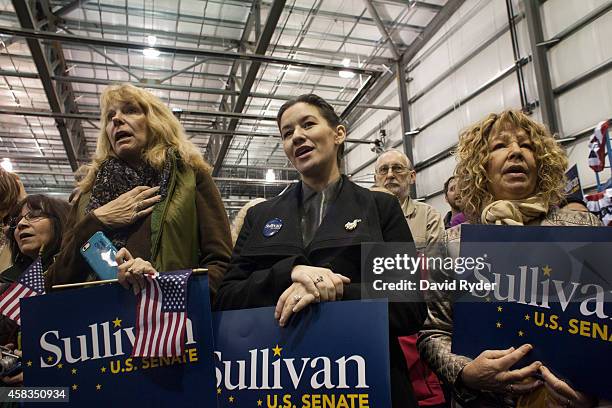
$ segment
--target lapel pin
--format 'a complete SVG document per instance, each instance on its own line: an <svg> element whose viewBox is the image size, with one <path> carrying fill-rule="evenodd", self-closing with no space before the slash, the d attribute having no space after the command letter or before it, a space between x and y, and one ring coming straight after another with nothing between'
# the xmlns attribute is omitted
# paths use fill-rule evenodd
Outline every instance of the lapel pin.
<svg viewBox="0 0 612 408"><path fill-rule="evenodd" d="M345 225L345 229L348 231L352 231L356 229L358 224L358 223L362 221L361 219L355 219L354 221L348 222Z"/></svg>
<svg viewBox="0 0 612 408"><path fill-rule="evenodd" d="M267 221L263 228L262 234L266 237L270 237L276 234L281 229L283 225L283 221L278 218L274 218L268 221Z"/></svg>

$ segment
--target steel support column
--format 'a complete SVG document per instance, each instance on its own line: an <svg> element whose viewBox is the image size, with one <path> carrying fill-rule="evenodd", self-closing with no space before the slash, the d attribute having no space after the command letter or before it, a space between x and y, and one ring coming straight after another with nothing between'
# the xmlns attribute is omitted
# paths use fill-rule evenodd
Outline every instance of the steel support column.
<svg viewBox="0 0 612 408"><path fill-rule="evenodd" d="M276 0L271 8L257 45L256 50L256 55L265 55L275 29L277 25L287 0ZM234 113L241 113L245 106L250 93L256 79L257 74L261 65L261 61L252 61L247 74L243 82L243 86L233 108ZM213 170L213 176L217 176L220 171L223 162L232 140L232 136L230 135L225 137L222 144L219 152L216 158ZM229 132L234 131L238 125L238 119L232 119L228 127Z"/></svg>
<svg viewBox="0 0 612 408"><path fill-rule="evenodd" d="M559 129L557 117L555 110L554 99L552 88L552 84L547 56L547 48L538 44L543 42L544 38L540 13L540 2L535 0L523 0L527 25L529 34L530 45L532 50L532 55L540 108L543 122L545 123L553 134L559 133Z"/></svg>
<svg viewBox="0 0 612 408"><path fill-rule="evenodd" d="M410 114L409 110L410 106L408 100L406 76L404 67L401 61L398 61L396 70L397 72L396 77L397 81L398 93L400 108L400 114L402 129L402 137L404 152L410 161L413 167L414 165L414 159L413 154L412 139L410 118ZM410 197L416 197L416 182L410 186Z"/></svg>

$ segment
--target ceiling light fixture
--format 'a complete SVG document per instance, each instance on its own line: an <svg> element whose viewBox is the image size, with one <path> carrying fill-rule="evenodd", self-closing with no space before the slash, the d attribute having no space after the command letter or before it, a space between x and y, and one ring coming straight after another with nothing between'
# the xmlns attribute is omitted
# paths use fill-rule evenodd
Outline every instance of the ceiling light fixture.
<svg viewBox="0 0 612 408"><path fill-rule="evenodd" d="M150 36L147 36L147 41L148 45L152 47L155 46L157 40L156 36L152 35L148 35Z"/></svg>
<svg viewBox="0 0 612 408"><path fill-rule="evenodd" d="M2 167L5 171L9 172L13 172L14 171L12 162L11 161L9 158L3 158L2 162L0 162L0 167Z"/></svg>
<svg viewBox="0 0 612 408"><path fill-rule="evenodd" d="M338 72L338 75L342 78L348 79L352 79L355 75L355 72L343 70Z"/></svg>
<svg viewBox="0 0 612 408"><path fill-rule="evenodd" d="M273 169L268 169L266 173L265 178L266 182L272 182L276 181L276 177L274 172Z"/></svg>
<svg viewBox="0 0 612 408"><path fill-rule="evenodd" d="M342 61L342 65L346 67L349 67L351 62L352 61L348 58L344 58Z"/></svg>
<svg viewBox="0 0 612 408"><path fill-rule="evenodd" d="M154 58L159 56L161 52L154 48L146 48L144 49L143 50L143 54L145 57Z"/></svg>

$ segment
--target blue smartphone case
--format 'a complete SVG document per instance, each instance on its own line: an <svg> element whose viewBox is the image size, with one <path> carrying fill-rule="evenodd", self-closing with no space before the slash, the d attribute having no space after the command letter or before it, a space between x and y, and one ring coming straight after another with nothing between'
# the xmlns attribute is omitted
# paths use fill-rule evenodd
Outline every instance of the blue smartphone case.
<svg viewBox="0 0 612 408"><path fill-rule="evenodd" d="M98 231L82 246L81 251L82 255L100 279L104 280L117 278L118 269L118 265L116 261L116 256L117 250L109 239L100 231Z"/></svg>

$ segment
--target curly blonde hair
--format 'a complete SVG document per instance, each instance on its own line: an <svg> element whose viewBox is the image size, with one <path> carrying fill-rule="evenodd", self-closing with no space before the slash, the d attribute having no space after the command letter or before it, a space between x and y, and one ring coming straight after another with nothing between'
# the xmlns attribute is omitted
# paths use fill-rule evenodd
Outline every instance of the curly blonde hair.
<svg viewBox="0 0 612 408"><path fill-rule="evenodd" d="M458 162L455 173L465 216L473 223L479 222L480 215L484 207L496 200L488 189L489 180L487 170L489 159L488 139L502 130L521 128L526 132L533 146L537 169L536 196L540 198L550 207L559 203L563 197L563 188L565 184L565 171L569 162L565 153L545 126L534 121L521 111L505 110L498 114L493 113L461 132L456 154Z"/></svg>
<svg viewBox="0 0 612 408"><path fill-rule="evenodd" d="M107 114L110 107L116 103L135 103L139 105L146 117L147 125L147 144L143 153L143 159L154 168L161 169L165 162L167 148L175 147L177 153L183 161L193 168L209 172L211 167L206 163L197 147L187 138L183 127L169 108L158 98L149 92L129 84L118 84L107 87L101 94L101 107L100 130L97 141L96 152L87 174L79 184L80 189L84 192L91 190L101 164L110 157L117 157L107 137L106 127L109 121Z"/></svg>

